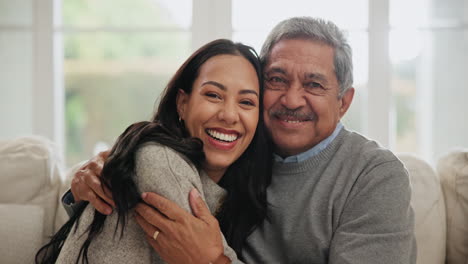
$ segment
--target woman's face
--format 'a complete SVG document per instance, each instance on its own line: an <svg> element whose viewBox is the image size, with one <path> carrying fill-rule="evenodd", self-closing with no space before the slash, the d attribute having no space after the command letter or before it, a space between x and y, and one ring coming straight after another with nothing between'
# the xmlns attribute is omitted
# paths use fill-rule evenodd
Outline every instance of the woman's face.
<svg viewBox="0 0 468 264"><path fill-rule="evenodd" d="M179 116L183 119L186 128L191 136L199 138L203 141L206 159L203 168L214 181L218 182L228 167L241 156L251 142L255 132L259 116L259 81L255 70L251 63L242 56L230 55L218 55L211 58L204 63L199 71L199 75L193 85L191 94L186 94L180 89L177 100Z"/></svg>

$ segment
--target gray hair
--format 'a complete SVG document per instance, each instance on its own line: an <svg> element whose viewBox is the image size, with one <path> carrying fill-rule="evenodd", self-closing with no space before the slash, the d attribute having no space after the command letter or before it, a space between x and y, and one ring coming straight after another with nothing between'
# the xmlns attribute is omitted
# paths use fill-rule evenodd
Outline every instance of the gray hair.
<svg viewBox="0 0 468 264"><path fill-rule="evenodd" d="M269 34L262 47L260 57L263 65L267 64L272 49L276 43L283 39L308 39L322 42L334 48L334 65L336 77L340 86L340 98L344 93L344 92L353 86L353 74L352 51L343 32L332 22L310 17L295 17L283 21L276 25Z"/></svg>

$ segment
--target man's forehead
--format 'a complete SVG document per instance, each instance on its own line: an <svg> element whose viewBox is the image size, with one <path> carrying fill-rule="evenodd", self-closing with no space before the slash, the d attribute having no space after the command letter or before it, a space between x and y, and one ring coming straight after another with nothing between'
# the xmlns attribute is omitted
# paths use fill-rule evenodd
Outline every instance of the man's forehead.
<svg viewBox="0 0 468 264"><path fill-rule="evenodd" d="M270 56L279 50L283 50L287 49L288 52L295 51L299 52L303 49L319 50L323 51L327 50L332 53L334 52L334 46L324 41L316 39L308 38L303 38L299 37L297 38L285 38L278 41L271 46L270 52Z"/></svg>
<svg viewBox="0 0 468 264"><path fill-rule="evenodd" d="M306 70L312 70L315 68L327 68L333 70L334 68L334 48L322 42L299 39L294 39L292 40L282 40L275 44L270 53L266 66L268 68L295 68L299 67Z"/></svg>
<svg viewBox="0 0 468 264"><path fill-rule="evenodd" d="M268 75L277 73L279 74L288 75L292 74L297 75L305 79L327 79L332 76L328 75L334 75L334 67L327 68L318 66L312 63L308 64L287 63L283 63L280 61L274 61L268 64L264 69L264 74Z"/></svg>

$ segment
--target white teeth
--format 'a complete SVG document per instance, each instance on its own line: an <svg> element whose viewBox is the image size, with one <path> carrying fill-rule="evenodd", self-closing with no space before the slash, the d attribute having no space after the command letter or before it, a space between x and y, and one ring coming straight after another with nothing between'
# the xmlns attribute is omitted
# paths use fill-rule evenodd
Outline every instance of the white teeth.
<svg viewBox="0 0 468 264"><path fill-rule="evenodd" d="M217 139L224 141L231 142L236 140L238 136L237 135L229 134L220 133L220 132L213 130L207 130L207 133L211 136Z"/></svg>
<svg viewBox="0 0 468 264"><path fill-rule="evenodd" d="M302 121L296 120L284 120L284 122L291 123L299 123Z"/></svg>

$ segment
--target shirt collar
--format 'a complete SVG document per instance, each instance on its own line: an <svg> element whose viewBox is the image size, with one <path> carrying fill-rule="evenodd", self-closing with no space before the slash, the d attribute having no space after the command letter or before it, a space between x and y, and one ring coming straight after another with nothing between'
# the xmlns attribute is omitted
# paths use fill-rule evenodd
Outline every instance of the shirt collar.
<svg viewBox="0 0 468 264"><path fill-rule="evenodd" d="M284 159L275 153L273 154L275 161L275 162L288 163L296 163L301 162L310 158L318 154L328 146L336 137L339 133L343 127L343 126L340 121L336 127L334 131L330 136L323 140L321 142L310 149L306 151L296 155L287 157L285 158Z"/></svg>

